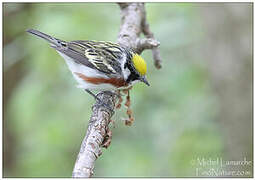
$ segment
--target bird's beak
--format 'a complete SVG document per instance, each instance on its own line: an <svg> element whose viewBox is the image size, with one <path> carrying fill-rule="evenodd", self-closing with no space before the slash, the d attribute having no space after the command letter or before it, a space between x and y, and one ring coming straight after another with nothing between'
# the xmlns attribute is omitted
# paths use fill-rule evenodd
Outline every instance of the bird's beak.
<svg viewBox="0 0 255 180"><path fill-rule="evenodd" d="M144 82L147 86L151 86L150 85L145 76L142 76L140 79L140 81Z"/></svg>

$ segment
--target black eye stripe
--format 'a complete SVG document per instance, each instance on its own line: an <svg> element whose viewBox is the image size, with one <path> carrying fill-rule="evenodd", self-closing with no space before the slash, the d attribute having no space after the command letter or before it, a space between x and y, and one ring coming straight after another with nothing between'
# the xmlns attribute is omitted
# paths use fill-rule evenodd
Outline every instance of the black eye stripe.
<svg viewBox="0 0 255 180"><path fill-rule="evenodd" d="M127 62L124 66L125 69L125 65L130 71L130 74L127 79L127 83L131 82L132 81L139 79L139 75L136 71L134 67L132 66L131 62Z"/></svg>
<svg viewBox="0 0 255 180"><path fill-rule="evenodd" d="M127 83L128 83L132 81L137 80L139 79L139 75L135 74L136 73L132 73L128 76Z"/></svg>
<svg viewBox="0 0 255 180"><path fill-rule="evenodd" d="M127 60L125 64L124 65L124 69L127 68L130 70L130 74L127 79L127 81L126 79L127 83L131 83L130 82L135 80L139 80L140 76L138 72L136 71L134 66L132 62L132 54L128 52L127 53Z"/></svg>

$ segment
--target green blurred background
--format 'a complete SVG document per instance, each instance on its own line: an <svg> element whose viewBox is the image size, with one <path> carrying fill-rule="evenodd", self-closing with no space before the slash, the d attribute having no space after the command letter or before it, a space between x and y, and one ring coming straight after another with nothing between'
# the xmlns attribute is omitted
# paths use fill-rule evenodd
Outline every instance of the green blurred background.
<svg viewBox="0 0 255 180"><path fill-rule="evenodd" d="M150 50L144 51L142 55L148 64L148 79L151 85L147 87L143 84L136 84L131 93L135 121L132 127L125 126L121 118L126 115L123 110L116 112L113 118L116 122L116 128L112 129L113 137L111 145L96 162L94 177L177 177L218 176L214 174L205 174L212 168L228 171L232 170L245 172L236 177L253 176L252 165L242 166L230 166L220 167L219 164L202 166L198 163L203 160L207 162L219 159L235 161L245 159L252 162L253 157L252 124L252 3L146 3L147 18L154 35L160 42L160 52L163 60L162 69L158 70L153 65L152 54ZM3 42L4 108L3 133L4 137L3 154L3 177L71 177L72 170L89 120L94 99L82 90L75 87L76 83L62 58L44 41L26 33L25 29L34 28L64 40L102 40L116 42L120 25L120 10L117 4L113 3L3 3Z"/></svg>

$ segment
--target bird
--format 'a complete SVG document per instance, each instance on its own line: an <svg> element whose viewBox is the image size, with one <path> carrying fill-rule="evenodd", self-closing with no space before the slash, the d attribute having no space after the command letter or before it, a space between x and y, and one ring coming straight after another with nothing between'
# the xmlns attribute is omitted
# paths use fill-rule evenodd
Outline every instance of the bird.
<svg viewBox="0 0 255 180"><path fill-rule="evenodd" d="M37 30L32 29L28 29L27 32L30 33L47 41L50 45L53 48L62 56L66 63L74 78L78 83L77 87L83 89L95 98L97 99L96 95L91 90L116 90L127 89L134 85L134 84L138 82L142 82L149 86L150 85L146 77L147 70L147 66L145 60L138 54L132 49L116 43L104 41L84 40L66 41L58 39Z"/></svg>

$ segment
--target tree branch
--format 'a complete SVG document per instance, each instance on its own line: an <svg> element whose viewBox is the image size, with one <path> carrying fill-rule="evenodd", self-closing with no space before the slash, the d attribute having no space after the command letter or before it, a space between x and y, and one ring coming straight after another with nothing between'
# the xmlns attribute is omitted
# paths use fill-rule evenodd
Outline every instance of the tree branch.
<svg viewBox="0 0 255 180"><path fill-rule="evenodd" d="M150 38L156 40L154 39L154 35L151 31L149 27L149 25L146 18L146 12L144 9L144 18L142 22L142 30L144 34L147 38ZM154 62L155 67L159 69L163 66L161 65L162 61L160 55L159 50L158 48L159 44L158 45L153 47L152 49L151 47L152 51Z"/></svg>
<svg viewBox="0 0 255 180"><path fill-rule="evenodd" d="M111 117L114 113L114 109L117 98L116 95L109 91L103 91L96 96L113 109L111 110L106 108L97 100L95 104L92 109L92 116L91 116L86 135L81 145L80 151L77 158L74 168L72 176L75 177L91 177L93 174L94 165L96 160L102 153L101 147L108 147L110 142L111 141L106 141L112 137L106 132L109 132L109 125ZM153 35L150 30L146 19L144 3L118 3L120 7L121 11L121 24L117 42L121 45L126 47L131 48L140 54L143 50L148 49L152 49L153 51L154 63L157 68L161 68L161 61L158 50L159 42L155 40ZM145 34L146 38L140 40L139 36L142 31Z"/></svg>
<svg viewBox="0 0 255 180"><path fill-rule="evenodd" d="M111 111L110 109L100 105L102 102L108 105L113 109L116 101L115 94L114 94L109 91L102 91L104 92L100 92L97 96L101 101L100 103L98 99L92 109L92 115L90 119L86 135L81 145L80 151L77 158L73 172L72 176L75 177L91 177L93 174L94 165L95 161L102 153L100 146L102 145L109 129L108 125L109 125L111 117L115 111Z"/></svg>

